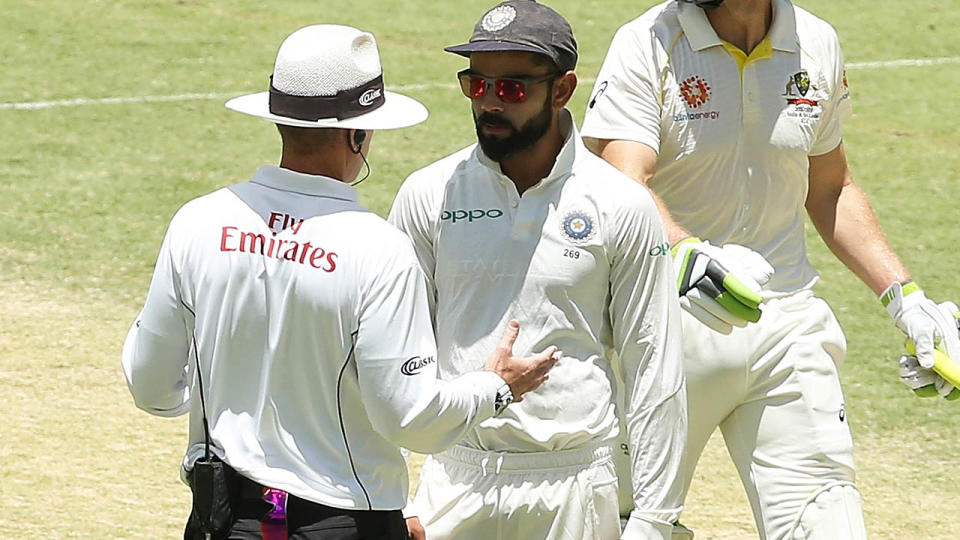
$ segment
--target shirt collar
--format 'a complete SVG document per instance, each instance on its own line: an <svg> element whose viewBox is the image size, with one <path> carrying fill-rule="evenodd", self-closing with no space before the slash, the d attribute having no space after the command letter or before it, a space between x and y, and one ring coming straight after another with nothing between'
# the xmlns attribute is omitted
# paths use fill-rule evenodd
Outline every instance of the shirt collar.
<svg viewBox="0 0 960 540"><path fill-rule="evenodd" d="M715 46L722 46L722 42L711 25L703 9L698 7L691 3L680 2L678 6L678 19L681 27L692 49L696 51L700 51ZM793 7L789 0L772 0L773 21L768 35L772 48L780 51L797 52L796 37L796 23Z"/></svg>
<svg viewBox="0 0 960 540"><path fill-rule="evenodd" d="M572 171L574 164L578 157L584 154L587 150L582 142L572 117L572 113L567 109L562 109L559 118L560 129L564 137L564 143L556 158L551 172L536 185L538 185L553 181L566 176ZM479 162L503 179L510 181L503 173L499 163L492 160L486 156L478 144L475 149L475 153Z"/></svg>
<svg viewBox="0 0 960 540"><path fill-rule="evenodd" d="M264 165L259 168L249 182L280 190L315 196L319 196L356 202L358 198L357 190L344 182L325 176L305 174L288 169L270 165Z"/></svg>

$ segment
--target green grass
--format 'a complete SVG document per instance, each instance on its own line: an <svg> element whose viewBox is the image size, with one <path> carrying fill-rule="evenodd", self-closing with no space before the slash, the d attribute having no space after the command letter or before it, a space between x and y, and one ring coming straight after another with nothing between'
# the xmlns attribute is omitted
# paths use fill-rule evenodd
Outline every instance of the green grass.
<svg viewBox="0 0 960 540"><path fill-rule="evenodd" d="M119 369L119 351L127 326L142 302L157 249L170 216L186 200L248 177L260 164L277 162L280 144L271 124L224 110L221 98L189 101L91 105L30 110L0 109L0 379L6 398L0 433L0 538L176 538L188 507L188 491L176 478L185 439L185 421L154 419L134 409ZM441 49L467 39L476 20L493 1L444 2L368 0L337 2L0 0L5 22L0 44L5 76L0 81L0 102L204 93L240 94L265 88L279 42L294 29L316 21L349 24L373 31L379 40L388 87L430 84L405 91L430 107L432 118L417 128L375 134L371 176L361 187L361 200L384 215L402 179L412 171L473 141L468 105L451 83L465 61ZM871 293L829 255L810 227L811 257L824 274L817 291L832 304L846 331L850 350L843 371L849 416L857 441L860 478L872 538L949 538L960 489L954 480L960 460L960 404L914 398L897 380L895 361L902 338ZM960 300L960 255L956 249L960 161L955 90L960 84L960 64L936 66L849 70L856 114L845 130L845 144L857 180L869 193L891 242L931 297ZM827 18L840 30L848 62L960 56L960 13L953 0L827 2L821 0L798 3ZM703 538L744 538L753 535L750 515L723 451L712 444L699 469L685 519ZM559 0L551 3L572 22L581 48L580 78L593 79L615 28L653 3L621 0ZM584 82L570 105L579 122L592 83Z"/></svg>

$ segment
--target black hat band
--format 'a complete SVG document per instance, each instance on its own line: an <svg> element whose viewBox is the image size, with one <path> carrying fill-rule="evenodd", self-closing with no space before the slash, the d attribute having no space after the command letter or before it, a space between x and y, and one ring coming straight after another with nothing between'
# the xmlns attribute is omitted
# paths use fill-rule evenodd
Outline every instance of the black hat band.
<svg viewBox="0 0 960 540"><path fill-rule="evenodd" d="M272 75L269 93L269 110L271 114L307 121L316 121L320 119L335 117L339 120L350 119L365 114L382 106L385 102L382 74L357 88L342 91L333 96L301 96L288 94L276 89L272 83Z"/></svg>

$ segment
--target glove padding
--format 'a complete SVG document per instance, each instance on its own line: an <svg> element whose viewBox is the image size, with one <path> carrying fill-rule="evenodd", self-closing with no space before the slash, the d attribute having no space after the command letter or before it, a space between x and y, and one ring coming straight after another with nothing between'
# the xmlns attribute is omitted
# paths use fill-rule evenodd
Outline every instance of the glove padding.
<svg viewBox="0 0 960 540"><path fill-rule="evenodd" d="M937 369L926 369L921 367L915 355L908 354L900 357L898 362L901 381L910 388L920 397L933 397L939 395L950 401L960 399L960 389L954 384L960 384L960 380L954 379L949 382ZM954 377L960 376L960 367L941 351L935 348L936 354L943 361L938 361L937 365L948 366L943 371L947 373L953 372ZM909 345L908 351L912 349Z"/></svg>
<svg viewBox="0 0 960 540"><path fill-rule="evenodd" d="M761 315L760 305L762 301L760 293L762 286L767 283L775 271L762 255L744 246L733 244L727 244L718 247L694 237L690 237L679 242L672 248L674 264L677 274L681 305L696 318L714 330L726 334L730 333L733 327L744 327L750 322L757 322Z"/></svg>
<svg viewBox="0 0 960 540"><path fill-rule="evenodd" d="M919 288L911 282L906 284L894 283L881 296L881 300L893 318L897 327L907 335L906 348L908 354L901 357L898 363L902 382L922 397L940 395L951 400L960 398L960 391L954 387L960 386L960 365L956 364L960 356L960 330L959 323L960 310L953 302L944 302L938 305L926 297Z"/></svg>

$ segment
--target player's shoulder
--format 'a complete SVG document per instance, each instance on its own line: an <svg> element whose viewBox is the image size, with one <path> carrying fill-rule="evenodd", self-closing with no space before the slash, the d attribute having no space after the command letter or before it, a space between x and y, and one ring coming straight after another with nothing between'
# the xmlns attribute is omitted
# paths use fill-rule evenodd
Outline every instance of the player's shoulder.
<svg viewBox="0 0 960 540"><path fill-rule="evenodd" d="M657 29L668 29L672 27L679 28L679 18L678 20L679 7L676 0L667 0L651 7L646 11L635 18L623 24L619 30L625 31L645 33Z"/></svg>
<svg viewBox="0 0 960 540"><path fill-rule="evenodd" d="M635 18L623 24L617 31L614 38L614 43L620 43L627 47L638 47L645 49L659 41L670 40L674 36L682 32L678 16L678 6L676 0L668 0L652 7Z"/></svg>
<svg viewBox="0 0 960 540"><path fill-rule="evenodd" d="M189 228L197 226L221 216L225 213L229 213L236 200L227 187L190 199L178 209L171 220L171 228L175 225Z"/></svg>
<svg viewBox="0 0 960 540"><path fill-rule="evenodd" d="M449 182L469 173L471 169L480 165L475 156L476 144L472 144L411 173L404 181L401 190L411 192L443 190Z"/></svg>
<svg viewBox="0 0 960 540"><path fill-rule="evenodd" d="M841 47L838 32L832 24L801 7L786 1L782 0L786 4L792 7L796 26L797 39L799 40L801 47L808 51L816 51L822 54L832 54Z"/></svg>

